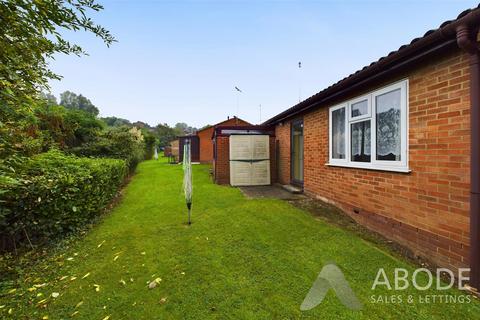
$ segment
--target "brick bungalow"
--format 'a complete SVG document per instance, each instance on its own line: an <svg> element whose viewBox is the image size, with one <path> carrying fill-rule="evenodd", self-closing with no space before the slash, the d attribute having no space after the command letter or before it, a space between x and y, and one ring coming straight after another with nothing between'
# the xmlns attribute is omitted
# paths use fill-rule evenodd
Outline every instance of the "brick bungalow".
<svg viewBox="0 0 480 320"><path fill-rule="evenodd" d="M235 116L231 118L228 116L227 120L217 123L218 124L208 126L202 129L197 131L197 135L200 141L200 163L212 163L214 157L213 152L214 147L212 138L214 131L215 127L222 126L250 126L251 124Z"/></svg>
<svg viewBox="0 0 480 320"><path fill-rule="evenodd" d="M437 30L431 30L404 46L270 119L262 125L274 126L277 146L278 181L283 184L295 184L302 187L305 193L336 205L361 224L411 249L414 254L427 259L437 265L455 270L460 267L471 267L471 285L478 289L480 284L479 226L480 158L480 120L479 43L480 7L462 12L455 20L444 22Z"/></svg>

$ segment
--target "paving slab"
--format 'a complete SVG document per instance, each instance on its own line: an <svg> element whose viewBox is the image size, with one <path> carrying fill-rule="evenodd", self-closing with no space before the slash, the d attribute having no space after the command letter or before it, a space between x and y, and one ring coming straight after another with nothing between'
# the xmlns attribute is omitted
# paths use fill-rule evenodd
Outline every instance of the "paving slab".
<svg viewBox="0 0 480 320"><path fill-rule="evenodd" d="M287 200L298 200L307 198L302 194L294 194L286 190L279 185L272 185L268 186L256 186L238 187L247 198L269 198Z"/></svg>

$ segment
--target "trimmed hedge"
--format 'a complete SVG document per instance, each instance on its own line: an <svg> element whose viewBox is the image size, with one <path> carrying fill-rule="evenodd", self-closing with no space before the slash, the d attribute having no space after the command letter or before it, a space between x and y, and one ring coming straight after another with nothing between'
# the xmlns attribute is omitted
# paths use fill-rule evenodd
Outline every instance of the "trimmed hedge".
<svg viewBox="0 0 480 320"><path fill-rule="evenodd" d="M2 163L0 169L0 232L3 250L8 250L28 243L39 244L69 233L90 222L101 210L105 208L116 194L128 173L127 165L124 160L81 158L70 155L66 155L59 151L51 151L28 158L14 158Z"/></svg>

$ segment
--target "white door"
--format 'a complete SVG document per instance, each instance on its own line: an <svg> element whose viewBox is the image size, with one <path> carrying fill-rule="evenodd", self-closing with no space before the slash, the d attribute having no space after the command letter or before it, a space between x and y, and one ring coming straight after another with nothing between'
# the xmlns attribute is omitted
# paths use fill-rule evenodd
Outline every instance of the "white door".
<svg viewBox="0 0 480 320"><path fill-rule="evenodd" d="M230 184L233 186L266 185L270 184L269 135L231 135L229 140L230 154Z"/></svg>

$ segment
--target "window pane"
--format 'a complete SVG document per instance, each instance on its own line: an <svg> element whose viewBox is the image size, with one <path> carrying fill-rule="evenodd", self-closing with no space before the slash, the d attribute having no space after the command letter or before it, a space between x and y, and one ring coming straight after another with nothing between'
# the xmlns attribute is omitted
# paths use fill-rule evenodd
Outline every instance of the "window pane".
<svg viewBox="0 0 480 320"><path fill-rule="evenodd" d="M336 110L332 112L332 159L345 159L345 108L341 108Z"/></svg>
<svg viewBox="0 0 480 320"><path fill-rule="evenodd" d="M358 102L351 105L351 118L367 114L368 112L368 102L367 100L363 100L363 101Z"/></svg>
<svg viewBox="0 0 480 320"><path fill-rule="evenodd" d="M371 162L371 124L369 119L365 121L359 122L351 124L351 161L360 162Z"/></svg>
<svg viewBox="0 0 480 320"><path fill-rule="evenodd" d="M401 98L401 90L399 89L380 95L376 97L376 160L400 161L401 147L401 112L400 108Z"/></svg>

